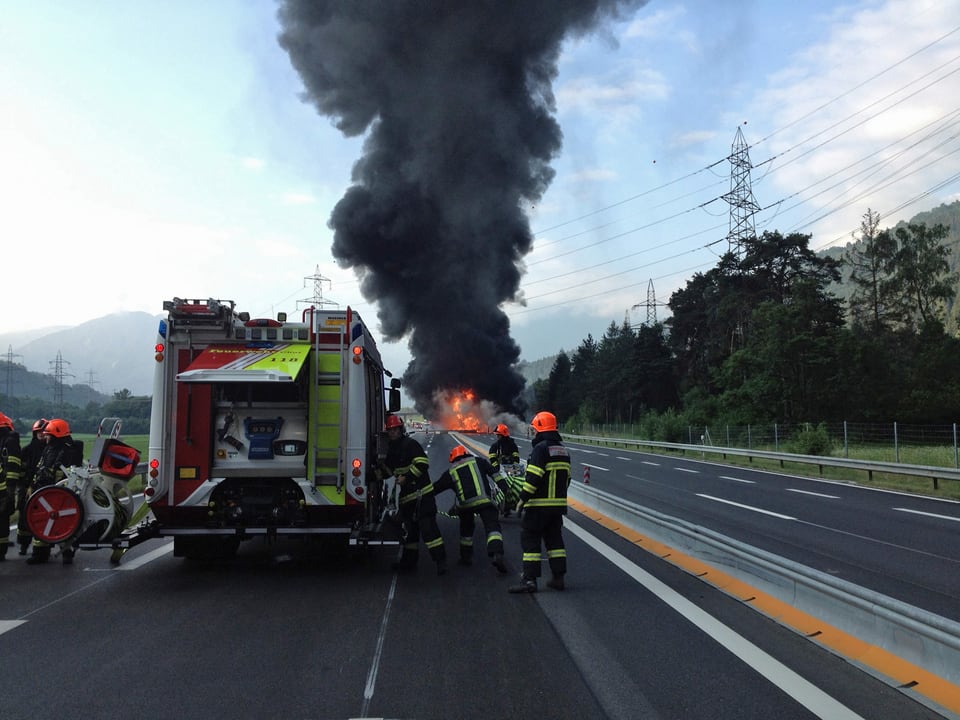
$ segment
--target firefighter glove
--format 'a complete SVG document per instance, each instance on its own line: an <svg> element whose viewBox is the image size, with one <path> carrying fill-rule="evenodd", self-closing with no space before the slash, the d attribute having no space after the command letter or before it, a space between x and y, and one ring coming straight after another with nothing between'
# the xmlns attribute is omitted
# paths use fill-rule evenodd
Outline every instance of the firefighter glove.
<svg viewBox="0 0 960 720"><path fill-rule="evenodd" d="M518 514L522 512L524 506L524 502L523 500L519 500L516 505L515 510Z"/></svg>

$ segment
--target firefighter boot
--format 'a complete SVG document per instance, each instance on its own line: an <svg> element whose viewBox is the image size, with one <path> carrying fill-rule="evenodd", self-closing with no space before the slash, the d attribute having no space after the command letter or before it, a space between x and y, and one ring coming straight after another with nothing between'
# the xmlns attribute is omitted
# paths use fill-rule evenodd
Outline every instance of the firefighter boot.
<svg viewBox="0 0 960 720"><path fill-rule="evenodd" d="M73 559L75 554L75 548L65 548L62 552L62 563L65 565L69 565L73 563Z"/></svg>
<svg viewBox="0 0 960 720"><path fill-rule="evenodd" d="M504 562L503 553L495 553L492 557L491 561L493 566L495 567L500 574L507 574L507 569Z"/></svg>
<svg viewBox="0 0 960 720"><path fill-rule="evenodd" d="M564 573L554 573L551 579L547 582L547 586L553 589L561 591L565 590Z"/></svg>
<svg viewBox="0 0 960 720"><path fill-rule="evenodd" d="M5 561L7 552L9 547L8 543L0 544L0 562Z"/></svg>
<svg viewBox="0 0 960 720"><path fill-rule="evenodd" d="M19 547L18 553L20 556L24 556L27 554L30 544L30 540L28 539L25 541L21 541L18 543Z"/></svg>
<svg viewBox="0 0 960 720"><path fill-rule="evenodd" d="M47 563L49 560L51 550L49 546L34 546L31 554L26 561L30 565Z"/></svg>
<svg viewBox="0 0 960 720"><path fill-rule="evenodd" d="M519 584L508 587L508 593L535 593L538 591L536 579L534 578L530 578L522 575Z"/></svg>
<svg viewBox="0 0 960 720"><path fill-rule="evenodd" d="M440 558L442 559L437 560L437 575L440 576L445 575L447 571L447 564L445 558Z"/></svg>

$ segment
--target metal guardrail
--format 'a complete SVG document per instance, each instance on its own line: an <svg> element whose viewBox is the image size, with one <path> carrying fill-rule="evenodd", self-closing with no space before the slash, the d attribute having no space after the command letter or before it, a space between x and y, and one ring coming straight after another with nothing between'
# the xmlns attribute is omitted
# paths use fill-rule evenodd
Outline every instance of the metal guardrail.
<svg viewBox="0 0 960 720"><path fill-rule="evenodd" d="M866 472L869 480L873 479L873 473L901 475L932 479L934 489L938 489L940 480L960 481L960 470L946 467L894 463L825 456L795 454L742 448L719 447L708 445L675 443L603 436L582 436L563 434L564 439L602 445L630 447L647 447L693 453L718 455L724 458L731 456L744 457L751 461L755 458L777 461L782 467L785 462L816 465L822 474L824 467L843 468Z"/></svg>
<svg viewBox="0 0 960 720"><path fill-rule="evenodd" d="M866 642L886 650L951 683L960 684L960 623L951 620L727 537L707 528L657 512L586 485L575 483L570 486L570 497L635 530L723 569L731 575Z"/></svg>

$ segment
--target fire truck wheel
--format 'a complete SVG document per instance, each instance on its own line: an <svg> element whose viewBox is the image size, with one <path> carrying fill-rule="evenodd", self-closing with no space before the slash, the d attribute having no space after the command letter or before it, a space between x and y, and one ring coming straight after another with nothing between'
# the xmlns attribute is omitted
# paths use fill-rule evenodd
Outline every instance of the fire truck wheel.
<svg viewBox="0 0 960 720"><path fill-rule="evenodd" d="M82 524L84 515L83 505L78 495L65 487L55 486L48 486L39 489L30 496L24 510L27 524L34 537L48 544L54 544L66 541L75 535Z"/></svg>

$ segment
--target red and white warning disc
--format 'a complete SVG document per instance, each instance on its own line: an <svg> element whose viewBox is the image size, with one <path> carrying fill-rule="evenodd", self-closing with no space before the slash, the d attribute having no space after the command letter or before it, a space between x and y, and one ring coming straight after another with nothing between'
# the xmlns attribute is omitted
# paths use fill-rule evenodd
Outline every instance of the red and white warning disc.
<svg viewBox="0 0 960 720"><path fill-rule="evenodd" d="M80 498L71 490L57 486L49 486L40 489L33 493L28 500L25 508L26 522L34 537L46 543L53 544L65 541L73 536L80 528L83 518L83 507Z"/></svg>

